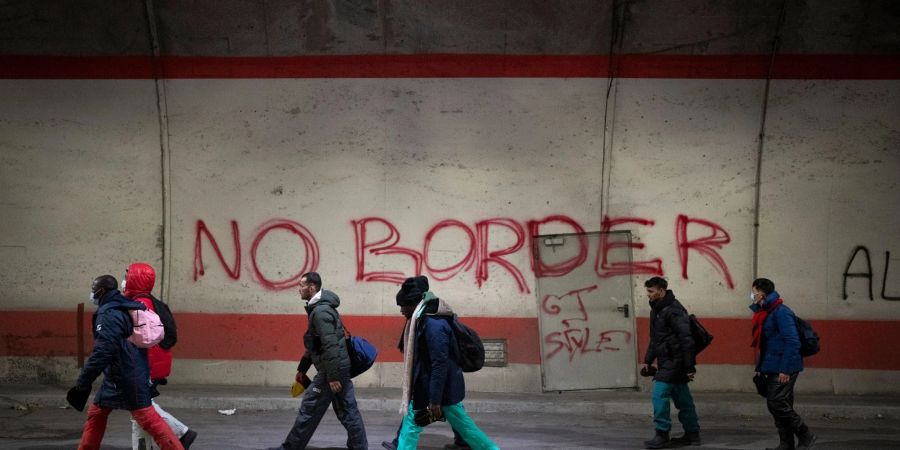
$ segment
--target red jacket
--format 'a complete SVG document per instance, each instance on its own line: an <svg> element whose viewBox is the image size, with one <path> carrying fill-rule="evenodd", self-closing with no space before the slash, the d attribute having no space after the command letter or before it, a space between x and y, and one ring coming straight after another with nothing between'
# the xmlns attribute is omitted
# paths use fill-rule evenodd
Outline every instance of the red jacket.
<svg viewBox="0 0 900 450"><path fill-rule="evenodd" d="M127 269L124 294L128 298L143 304L150 310L155 312L151 299L147 297L136 297L140 294L150 295L155 283L155 272L151 265L143 263L133 263ZM171 350L164 349L157 345L148 350L148 360L150 368L150 378L153 380L160 380L168 377L171 373L172 361Z"/></svg>

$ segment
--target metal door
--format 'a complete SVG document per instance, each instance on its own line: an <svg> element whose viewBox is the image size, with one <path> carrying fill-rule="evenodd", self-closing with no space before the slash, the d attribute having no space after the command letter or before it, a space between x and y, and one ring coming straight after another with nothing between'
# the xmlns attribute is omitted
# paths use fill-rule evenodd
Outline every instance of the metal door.
<svg viewBox="0 0 900 450"><path fill-rule="evenodd" d="M542 386L545 391L635 387L637 383L636 368L637 358L632 286L632 277L626 274L608 277L601 276L601 261L613 263L620 267L627 267L631 260L630 233L626 231L615 232L536 236L532 244L534 249L542 359Z"/></svg>

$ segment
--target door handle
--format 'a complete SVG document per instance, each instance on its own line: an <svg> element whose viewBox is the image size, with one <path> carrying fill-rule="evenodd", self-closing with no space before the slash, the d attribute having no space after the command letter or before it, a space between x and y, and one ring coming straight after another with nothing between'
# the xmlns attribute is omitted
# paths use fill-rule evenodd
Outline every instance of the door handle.
<svg viewBox="0 0 900 450"><path fill-rule="evenodd" d="M628 318L629 316L630 309L628 304L625 304L620 307L617 307L616 310L623 313L624 317Z"/></svg>

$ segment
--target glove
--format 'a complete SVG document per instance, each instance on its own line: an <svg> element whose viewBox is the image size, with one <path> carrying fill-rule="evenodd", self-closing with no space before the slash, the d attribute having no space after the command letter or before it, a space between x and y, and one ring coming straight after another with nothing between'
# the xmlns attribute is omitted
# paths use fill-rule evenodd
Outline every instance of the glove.
<svg viewBox="0 0 900 450"><path fill-rule="evenodd" d="M90 386L85 387L75 386L68 391L66 397L67 402L75 409L79 411L83 411L91 392L92 387Z"/></svg>

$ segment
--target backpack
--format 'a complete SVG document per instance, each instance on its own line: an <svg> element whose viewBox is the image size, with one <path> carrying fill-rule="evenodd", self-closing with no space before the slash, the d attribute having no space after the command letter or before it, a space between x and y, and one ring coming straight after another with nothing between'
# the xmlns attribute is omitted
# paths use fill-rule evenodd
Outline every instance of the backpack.
<svg viewBox="0 0 900 450"><path fill-rule="evenodd" d="M458 317L455 313L449 322L453 333L457 349L458 363L463 372L474 372L479 370L484 366L485 356L485 352L483 344L479 336L475 331L459 321Z"/></svg>
<svg viewBox="0 0 900 450"><path fill-rule="evenodd" d="M695 344L694 349L695 356L702 352L706 348L709 346L713 339L713 337L702 325L694 314L689 314L690 330Z"/></svg>
<svg viewBox="0 0 900 450"><path fill-rule="evenodd" d="M160 347L167 350L175 346L177 342L177 329L175 320L167 304L160 300L149 294L138 294L133 298L148 298L152 301L153 308L161 321L165 331L165 335L161 342L159 342Z"/></svg>
<svg viewBox="0 0 900 450"><path fill-rule="evenodd" d="M800 339L800 353L801 357L808 357L817 354L820 350L819 336L808 322L794 315L795 322L797 326L799 341Z"/></svg>
<svg viewBox="0 0 900 450"><path fill-rule="evenodd" d="M146 309L133 309L128 311L133 323L133 329L132 334L128 337L128 341L140 348L150 348L158 344L163 340L165 332L159 316L150 310Z"/></svg>

